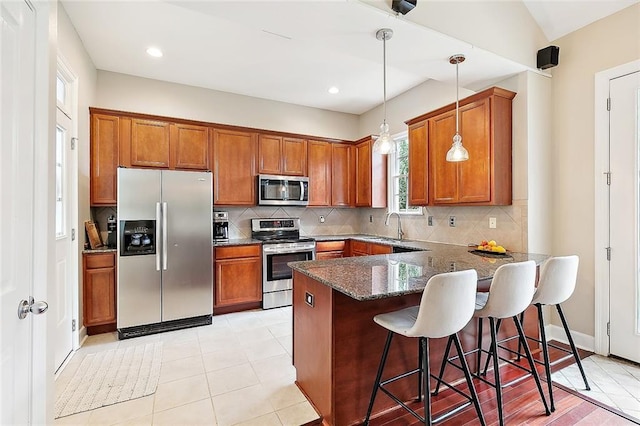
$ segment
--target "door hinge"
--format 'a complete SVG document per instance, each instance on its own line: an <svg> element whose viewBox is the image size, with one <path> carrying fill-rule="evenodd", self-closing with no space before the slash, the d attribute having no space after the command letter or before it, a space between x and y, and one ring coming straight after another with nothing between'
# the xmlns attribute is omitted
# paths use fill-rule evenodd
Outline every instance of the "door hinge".
<svg viewBox="0 0 640 426"><path fill-rule="evenodd" d="M76 331L76 320L74 319L72 319L72 332L75 331Z"/></svg>
<svg viewBox="0 0 640 426"><path fill-rule="evenodd" d="M607 322L607 336L610 336L610 322Z"/></svg>
<svg viewBox="0 0 640 426"><path fill-rule="evenodd" d="M611 111L611 98L607 98L607 111Z"/></svg>
<svg viewBox="0 0 640 426"><path fill-rule="evenodd" d="M72 137L71 140L71 150L75 150L77 140L79 139L75 137Z"/></svg>
<svg viewBox="0 0 640 426"><path fill-rule="evenodd" d="M611 247L606 247L605 250L606 248L606 253L607 261L610 261L611 259Z"/></svg>
<svg viewBox="0 0 640 426"><path fill-rule="evenodd" d="M606 176L606 184L610 186L611 184L611 176L612 174L609 170L608 172L604 172L604 173Z"/></svg>
<svg viewBox="0 0 640 426"><path fill-rule="evenodd" d="M75 241L75 230L73 227L71 230L71 240L74 241Z"/></svg>

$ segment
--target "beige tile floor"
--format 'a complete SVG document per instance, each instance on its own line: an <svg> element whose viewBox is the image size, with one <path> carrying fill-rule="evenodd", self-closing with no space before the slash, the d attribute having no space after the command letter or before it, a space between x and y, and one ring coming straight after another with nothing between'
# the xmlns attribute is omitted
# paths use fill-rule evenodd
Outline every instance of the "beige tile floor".
<svg viewBox="0 0 640 426"><path fill-rule="evenodd" d="M93 352L156 341L163 341L163 357L158 388L153 395L57 419L56 425L200 425L281 425L292 426L304 424L319 417L295 384L295 370L292 364L292 311L289 307L263 311L259 310L215 316L212 325L119 341L115 332L89 337L56 378L56 390L61 391L74 374L85 354Z"/></svg>
<svg viewBox="0 0 640 426"><path fill-rule="evenodd" d="M552 380L577 391L582 394L609 406L616 408L640 421L640 367L630 363L598 355L592 355L582 361L583 367L591 388L590 392L584 389L584 383L577 365L573 364L557 372L552 374Z"/></svg>

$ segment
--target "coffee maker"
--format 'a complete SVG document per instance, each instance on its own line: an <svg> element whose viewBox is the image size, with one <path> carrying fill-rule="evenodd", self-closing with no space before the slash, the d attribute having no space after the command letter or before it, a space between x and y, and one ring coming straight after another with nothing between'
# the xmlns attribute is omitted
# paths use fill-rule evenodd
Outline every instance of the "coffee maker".
<svg viewBox="0 0 640 426"><path fill-rule="evenodd" d="M107 238L107 248L117 248L117 221L115 216L112 215L107 218L107 229L108 233Z"/></svg>
<svg viewBox="0 0 640 426"><path fill-rule="evenodd" d="M213 237L215 242L229 242L229 231L228 227L229 225L227 212L214 212L213 227Z"/></svg>

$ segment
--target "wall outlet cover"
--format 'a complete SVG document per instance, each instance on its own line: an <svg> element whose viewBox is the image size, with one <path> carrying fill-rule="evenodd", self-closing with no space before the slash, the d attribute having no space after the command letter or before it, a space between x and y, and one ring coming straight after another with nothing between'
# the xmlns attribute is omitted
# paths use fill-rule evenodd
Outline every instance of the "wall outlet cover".
<svg viewBox="0 0 640 426"><path fill-rule="evenodd" d="M492 229L496 228L497 222L495 217L490 217L489 220L489 228L493 228Z"/></svg>
<svg viewBox="0 0 640 426"><path fill-rule="evenodd" d="M433 226L433 216L428 216L428 226Z"/></svg>
<svg viewBox="0 0 640 426"><path fill-rule="evenodd" d="M456 225L456 217L454 216L450 216L449 219L449 226L451 227L455 227Z"/></svg>
<svg viewBox="0 0 640 426"><path fill-rule="evenodd" d="M320 223L324 223L325 221L325 217L321 215L320 217L319 215L319 221Z"/></svg>

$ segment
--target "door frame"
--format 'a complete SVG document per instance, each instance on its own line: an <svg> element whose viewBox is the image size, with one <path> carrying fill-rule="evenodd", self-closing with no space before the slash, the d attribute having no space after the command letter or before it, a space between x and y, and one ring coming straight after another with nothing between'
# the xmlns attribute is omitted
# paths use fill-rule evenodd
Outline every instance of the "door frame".
<svg viewBox="0 0 640 426"><path fill-rule="evenodd" d="M594 240L595 318L594 349L597 354L606 356L610 354L609 338L607 331L610 315L610 297L609 262L606 257L606 249L609 245L609 189L607 185L605 172L609 171L609 113L606 102L609 95L609 84L610 80L635 72L640 71L640 60L636 60L595 74L595 138L594 151L595 167L594 171L595 187L595 225Z"/></svg>

